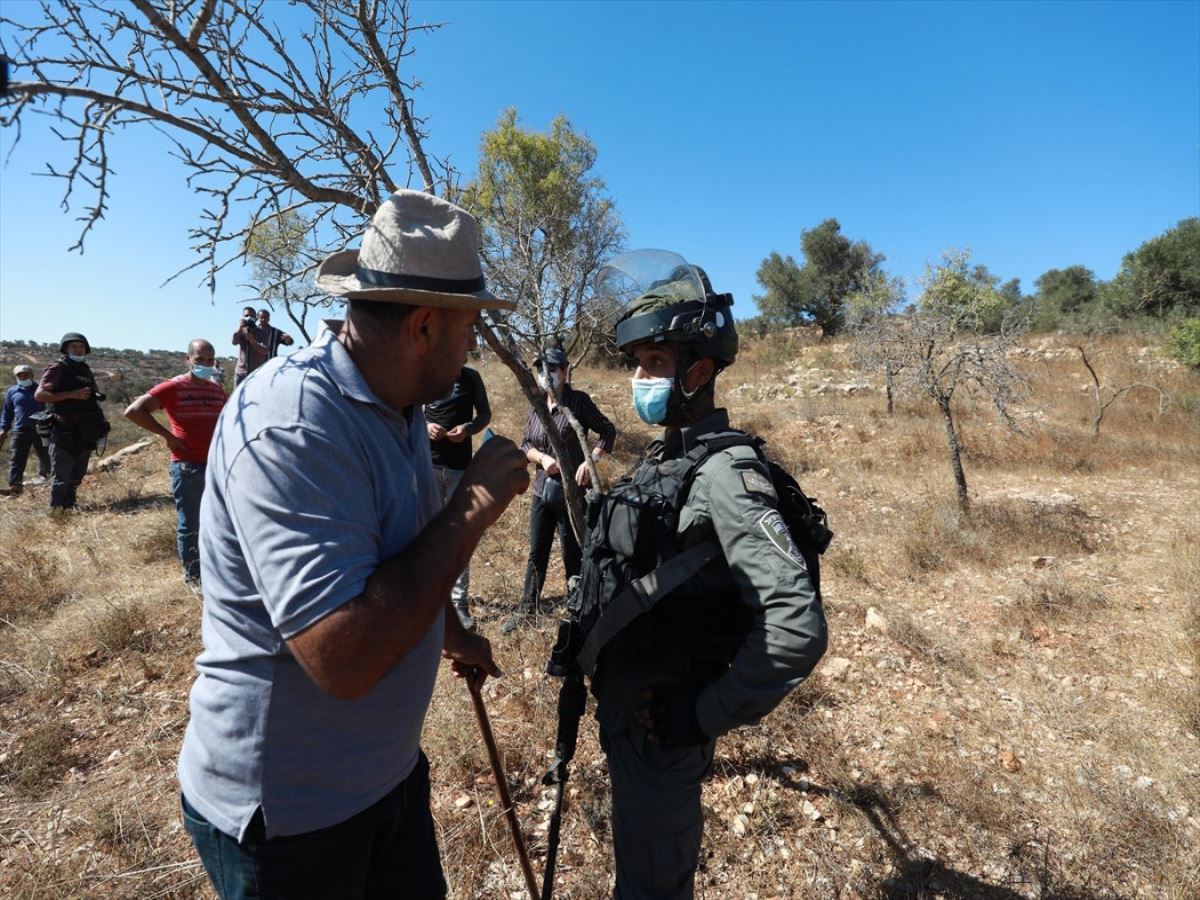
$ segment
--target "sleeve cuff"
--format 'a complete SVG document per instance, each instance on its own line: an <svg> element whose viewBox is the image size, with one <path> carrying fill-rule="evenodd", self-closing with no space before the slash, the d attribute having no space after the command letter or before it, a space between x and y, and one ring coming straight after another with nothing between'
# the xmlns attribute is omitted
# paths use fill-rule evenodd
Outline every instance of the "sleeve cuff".
<svg viewBox="0 0 1200 900"><path fill-rule="evenodd" d="M714 739L721 737L736 727L736 723L731 721L720 700L717 688L718 682L714 682L704 688L698 696L696 702L696 711L697 721L701 729L709 738Z"/></svg>

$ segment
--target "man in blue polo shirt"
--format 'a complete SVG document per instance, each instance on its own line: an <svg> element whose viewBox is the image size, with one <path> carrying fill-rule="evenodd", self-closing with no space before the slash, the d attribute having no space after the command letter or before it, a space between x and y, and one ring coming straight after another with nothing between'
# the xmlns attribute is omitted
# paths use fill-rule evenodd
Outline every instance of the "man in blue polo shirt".
<svg viewBox="0 0 1200 900"><path fill-rule="evenodd" d="M44 480L50 473L50 458L31 416L44 410L44 404L34 399L36 384L33 367L21 363L12 369L16 383L7 390L0 415L0 448L11 434L13 440L8 471L8 487L10 495L18 495L22 492L26 465L31 449L39 460L39 476Z"/></svg>
<svg viewBox="0 0 1200 900"><path fill-rule="evenodd" d="M477 225L465 210L421 192L398 191L379 208L358 251L342 251L322 263L317 285L350 301L345 322L329 322L310 348L267 363L235 393L221 414L210 449L200 534L204 638L179 767L185 824L220 897L442 897L446 894L429 807L429 768L419 744L441 655L451 659L456 674L500 674L487 640L464 629L449 604L451 589L484 531L530 483L523 453L500 437L483 444L445 508L438 495L421 404L444 396L460 373L480 309L514 307L487 292L479 267Z"/></svg>

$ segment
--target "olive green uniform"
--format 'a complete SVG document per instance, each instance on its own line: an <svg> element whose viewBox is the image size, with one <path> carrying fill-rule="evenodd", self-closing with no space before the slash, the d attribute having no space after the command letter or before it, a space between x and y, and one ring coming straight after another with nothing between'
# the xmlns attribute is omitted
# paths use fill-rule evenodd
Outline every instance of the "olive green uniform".
<svg viewBox="0 0 1200 900"><path fill-rule="evenodd" d="M812 671L826 648L826 628L820 601L803 559L782 522L768 469L750 446L735 446L719 451L702 463L681 506L676 532L681 547L688 548L715 537L724 553L618 635L605 650L591 687L597 697L602 746L608 755L613 797L613 831L619 900L691 898L702 833L701 785L710 770L716 738L741 725L757 723ZM709 740L698 746L666 748L654 743L632 715L639 689L684 684L704 684L696 702L696 719ZM686 454L701 436L730 431L727 412L719 410L669 436L641 466L658 465Z"/></svg>

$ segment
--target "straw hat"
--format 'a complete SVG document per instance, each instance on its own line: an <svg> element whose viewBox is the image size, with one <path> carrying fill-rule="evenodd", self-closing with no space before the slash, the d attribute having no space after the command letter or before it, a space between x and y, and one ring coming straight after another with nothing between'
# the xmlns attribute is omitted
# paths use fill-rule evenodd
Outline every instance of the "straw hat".
<svg viewBox="0 0 1200 900"><path fill-rule="evenodd" d="M381 205L364 233L360 250L348 250L333 254L318 267L316 286L328 294L355 299L463 309L515 309L516 302L500 299L487 291L480 264L478 226L474 218L460 207L421 191L399 190Z"/></svg>

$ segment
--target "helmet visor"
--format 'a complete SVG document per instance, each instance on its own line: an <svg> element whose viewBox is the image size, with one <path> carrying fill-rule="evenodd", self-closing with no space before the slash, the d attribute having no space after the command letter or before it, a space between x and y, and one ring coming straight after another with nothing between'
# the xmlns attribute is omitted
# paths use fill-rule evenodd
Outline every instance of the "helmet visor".
<svg viewBox="0 0 1200 900"><path fill-rule="evenodd" d="M696 269L677 253L663 250L637 250L618 256L600 269L594 279L595 298L613 324L631 315L639 315L678 304L690 300L705 300L706 293Z"/></svg>

